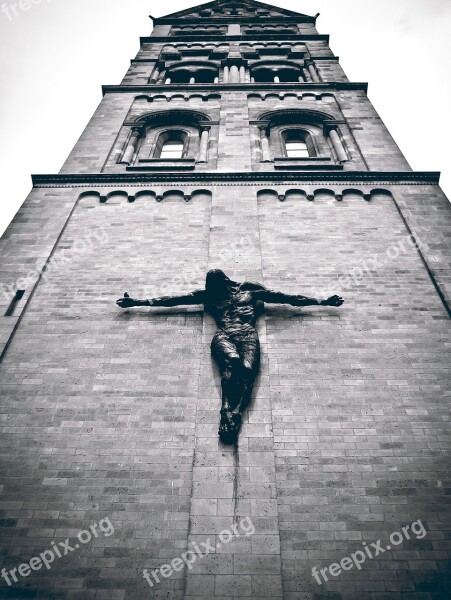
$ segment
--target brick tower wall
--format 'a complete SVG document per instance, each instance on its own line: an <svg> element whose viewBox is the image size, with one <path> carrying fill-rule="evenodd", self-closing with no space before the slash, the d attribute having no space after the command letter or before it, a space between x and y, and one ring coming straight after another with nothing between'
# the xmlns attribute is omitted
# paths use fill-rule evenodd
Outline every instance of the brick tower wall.
<svg viewBox="0 0 451 600"><path fill-rule="evenodd" d="M1 316L1 434L2 478L0 485L1 568L12 569L70 537L107 517L115 528L112 536L100 535L69 555L8 585L1 579L0 597L66 600L216 599L353 600L441 600L446 597L449 542L448 419L449 378L450 208L434 174L413 173L360 86L349 82L333 59L316 62L322 83L284 85L219 84L173 89L161 82L151 85L152 64L134 62L122 86L108 87L100 106L59 174L40 178L1 241L2 315L16 288L26 289L12 316ZM142 299L202 288L208 268L223 268L232 279L258 281L276 290L320 297L341 293L346 303L339 308L268 305L258 325L262 348L261 371L236 449L221 445L217 435L221 380L209 351L215 323L197 307L120 310L114 303L125 291ZM323 111L337 119L349 159L340 171L279 171L273 163L261 163L258 119L267 112L285 110ZM117 163L134 119L151 112L190 109L210 118L208 160L189 172L131 171ZM390 535L420 519L425 531L373 559L318 584L311 574L380 540L385 549ZM208 540L215 550L152 587L143 579L143 569L155 569ZM171 30L166 23L156 24L153 43L144 38L138 58L159 58ZM300 24L309 52L330 58L328 44L309 22ZM220 535L248 518L256 531L225 543Z"/></svg>

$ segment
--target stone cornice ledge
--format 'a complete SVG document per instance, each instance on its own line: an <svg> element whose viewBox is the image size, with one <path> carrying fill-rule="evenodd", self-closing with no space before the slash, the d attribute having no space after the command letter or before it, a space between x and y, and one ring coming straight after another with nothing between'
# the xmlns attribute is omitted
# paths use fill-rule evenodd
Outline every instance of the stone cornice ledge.
<svg viewBox="0 0 451 600"><path fill-rule="evenodd" d="M230 173L216 172L177 173L175 172L129 173L53 174L32 175L33 187L70 187L105 186L120 185L124 187L137 185L170 184L177 183L181 185L220 184L244 184L253 185L264 184L268 182L280 183L289 182L311 182L316 184L320 182L339 183L347 182L351 184L370 185L438 185L440 178L440 172L384 171L378 171L310 172L240 172Z"/></svg>
<svg viewBox="0 0 451 600"><path fill-rule="evenodd" d="M154 25L184 25L211 24L215 25L235 23L239 22L245 24L251 23L256 24L265 24L277 22L283 24L288 22L301 24L308 23L316 23L317 17L300 14L291 16L287 15L273 16L229 15L229 16L223 15L219 17L171 17L152 18Z"/></svg>
<svg viewBox="0 0 451 600"><path fill-rule="evenodd" d="M366 93L368 88L368 84L364 82L292 82L288 83L247 83L225 84L221 83L213 84L164 84L130 85L126 84L118 85L102 85L103 96L109 93L145 93L149 94L162 92L173 93L200 91L205 90L210 92L245 91L249 93L256 91L263 90L270 93L276 90L285 92L303 90L322 90L326 91L335 90L360 90Z"/></svg>
<svg viewBox="0 0 451 600"><path fill-rule="evenodd" d="M140 44L151 43L158 43L162 42L169 45L170 43L187 41L206 42L215 42L217 41L226 43L236 41L257 41L255 35L212 35L207 38L205 36L193 34L194 35L170 36L150 36L140 37ZM304 34L299 32L295 32L287 34L278 34L274 32L265 35L265 41L281 41L292 40L299 43L303 41L324 41L329 43L330 38L329 34Z"/></svg>

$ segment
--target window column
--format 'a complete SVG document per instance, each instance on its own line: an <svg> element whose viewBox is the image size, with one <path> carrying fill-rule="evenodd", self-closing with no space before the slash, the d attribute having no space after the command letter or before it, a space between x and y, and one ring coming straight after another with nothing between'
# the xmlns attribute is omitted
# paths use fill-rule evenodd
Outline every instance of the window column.
<svg viewBox="0 0 451 600"><path fill-rule="evenodd" d="M340 163L346 162L348 159L345 149L340 136L338 132L338 123L329 122L324 124L324 131L327 136L327 133L330 139L337 156Z"/></svg>
<svg viewBox="0 0 451 600"><path fill-rule="evenodd" d="M129 139L127 147L123 155L121 162L121 164L130 165L132 162L142 136L144 129L135 127L132 129L132 133Z"/></svg>
<svg viewBox="0 0 451 600"><path fill-rule="evenodd" d="M262 162L272 162L270 149L269 136L269 132L267 126L265 126L260 128L261 144L262 158Z"/></svg>
<svg viewBox="0 0 451 600"><path fill-rule="evenodd" d="M197 162L200 163L204 163L208 162L208 156L209 134L210 128L208 127L202 126L201 131L200 144L198 157Z"/></svg>
<svg viewBox="0 0 451 600"><path fill-rule="evenodd" d="M230 68L230 78L229 82L232 83L239 83L239 70L237 65L232 65Z"/></svg>
<svg viewBox="0 0 451 600"><path fill-rule="evenodd" d="M229 83L230 74L230 70L228 65L225 65L224 68L223 75L223 79L225 84Z"/></svg>
<svg viewBox="0 0 451 600"><path fill-rule="evenodd" d="M314 64L313 61L309 60L305 62L308 69L308 71L314 83L319 83L320 81L319 77Z"/></svg>
<svg viewBox="0 0 451 600"><path fill-rule="evenodd" d="M224 64L223 69L223 80L225 84L231 84L246 83L246 63L242 61L235 61L228 60L226 64Z"/></svg>
<svg viewBox="0 0 451 600"><path fill-rule="evenodd" d="M161 73L160 68L159 66L155 66L155 68L152 74L150 81L150 83L157 83Z"/></svg>

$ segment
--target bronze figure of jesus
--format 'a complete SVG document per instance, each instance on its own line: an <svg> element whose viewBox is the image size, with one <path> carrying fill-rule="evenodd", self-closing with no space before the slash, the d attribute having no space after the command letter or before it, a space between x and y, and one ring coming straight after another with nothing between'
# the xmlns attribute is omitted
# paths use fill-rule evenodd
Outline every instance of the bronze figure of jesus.
<svg viewBox="0 0 451 600"><path fill-rule="evenodd" d="M186 295L170 297L162 297L149 300L138 300L130 298L126 292L116 303L122 308L141 306L172 307L182 305L204 304L204 309L212 315L218 327L211 344L212 354L218 364L221 374L222 404L219 431L220 439L224 444L236 444L241 424L243 412L250 402L253 386L260 367L260 345L257 331L255 327L258 316L262 313L264 303L272 303L289 304L293 306L329 306L338 307L343 304L343 299L336 295L322 301L300 295L289 295L279 292L272 291L259 284L249 282L239 283L231 280L221 270L215 269L207 272L205 289L194 291Z"/></svg>

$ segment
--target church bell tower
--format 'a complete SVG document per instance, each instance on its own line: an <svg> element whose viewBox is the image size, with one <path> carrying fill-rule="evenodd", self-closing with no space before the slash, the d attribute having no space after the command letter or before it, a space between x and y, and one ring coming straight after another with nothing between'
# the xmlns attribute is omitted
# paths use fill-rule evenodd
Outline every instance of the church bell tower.
<svg viewBox="0 0 451 600"><path fill-rule="evenodd" d="M33 189L1 241L0 336L1 366L0 451L4 467L0 490L1 566L0 597L66 600L239 600L441 600L447 595L446 530L449 523L449 463L446 458L449 419L450 205L439 186L439 173L413 171L367 97L367 83L349 81L326 36L317 32L315 17L250 0L218 0L162 17L153 17L152 35L141 38L139 51L120 85L104 85L102 101L59 173L33 176ZM290 293L322 298L339 293L346 301L342 307L303 308L267 306L257 325L262 345L261 371L236 447L223 446L217 436L221 392L219 375L209 353L215 323L200 307L122 311L114 303L125 291L142 298L184 293L204 287L206 271L217 268L237 281L251 280ZM80 547L46 566L16 569L68 539ZM107 518L112 528L90 529Z"/></svg>

